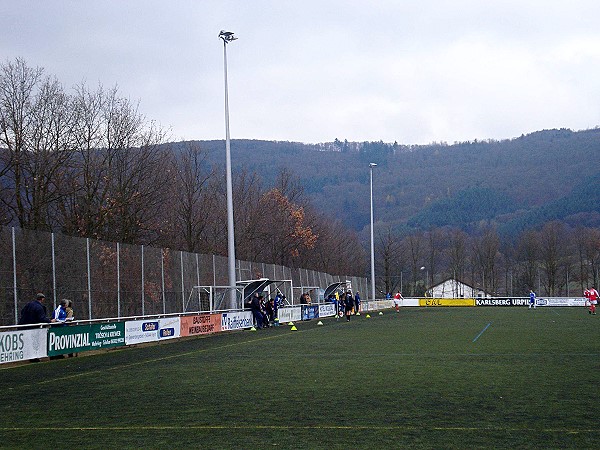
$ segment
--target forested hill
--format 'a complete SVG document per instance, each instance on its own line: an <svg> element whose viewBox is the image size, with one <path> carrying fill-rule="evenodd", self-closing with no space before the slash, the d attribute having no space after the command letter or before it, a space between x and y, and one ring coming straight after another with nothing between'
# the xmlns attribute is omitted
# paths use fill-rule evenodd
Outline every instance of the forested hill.
<svg viewBox="0 0 600 450"><path fill-rule="evenodd" d="M405 227L426 229L436 226L450 225L469 230L482 222L498 224L499 229L509 234L551 220L563 220L573 225L600 226L600 128L576 132L562 129L540 131L511 140L466 142L449 145L444 143L421 146L407 146L377 142L354 143L337 140L331 143L311 145L289 142L275 142L248 140L233 140L231 145L234 173L244 168L260 175L264 183L270 184L281 168L286 168L299 177L316 207L360 231L369 224L369 162L379 164L374 170L375 215L378 226L389 225L396 229ZM211 162L224 165L224 141L200 141L201 147L209 151Z"/></svg>

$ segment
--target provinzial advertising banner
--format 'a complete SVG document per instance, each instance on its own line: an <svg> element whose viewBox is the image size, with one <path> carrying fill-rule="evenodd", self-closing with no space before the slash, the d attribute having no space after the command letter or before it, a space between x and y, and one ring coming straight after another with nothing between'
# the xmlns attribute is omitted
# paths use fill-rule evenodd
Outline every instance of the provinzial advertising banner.
<svg viewBox="0 0 600 450"><path fill-rule="evenodd" d="M76 353L105 348L116 347L125 345L125 325L121 322L110 323L51 327L48 331L48 356L52 356L70 353Z"/></svg>
<svg viewBox="0 0 600 450"><path fill-rule="evenodd" d="M4 332L0 333L0 364L47 357L47 335L48 331L45 327L44 329L20 330Z"/></svg>
<svg viewBox="0 0 600 450"><path fill-rule="evenodd" d="M475 306L475 299L472 298L462 299L432 298L419 298L419 306L434 307L455 307L462 306L460 307L469 306Z"/></svg>
<svg viewBox="0 0 600 450"><path fill-rule="evenodd" d="M180 317L181 325L181 337L196 335L200 335L220 332L222 319L221 314L206 314L202 315Z"/></svg>

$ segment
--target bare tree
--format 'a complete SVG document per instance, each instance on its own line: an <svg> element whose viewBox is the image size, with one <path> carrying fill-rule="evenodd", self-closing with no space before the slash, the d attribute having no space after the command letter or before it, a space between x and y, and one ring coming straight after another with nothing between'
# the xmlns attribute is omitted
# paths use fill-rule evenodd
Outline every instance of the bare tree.
<svg viewBox="0 0 600 450"><path fill-rule="evenodd" d="M540 232L540 246L541 266L546 276L547 286L546 292L551 296L556 296L559 285L559 273L565 249L565 234L563 224L556 222L550 222L545 225Z"/></svg>
<svg viewBox="0 0 600 450"><path fill-rule="evenodd" d="M55 222L57 206L68 193L69 186L65 182L73 169L75 149L75 143L73 139L74 118L71 99L64 91L62 85L54 78L48 77L41 83L33 111L33 119L29 141L29 150L25 159L25 165L28 182L23 191L23 199L27 206L28 228L50 230Z"/></svg>
<svg viewBox="0 0 600 450"><path fill-rule="evenodd" d="M475 264L479 271L482 281L482 289L487 292L495 293L497 289L497 272L496 268L499 251L500 241L495 227L487 227L483 232L481 236L475 238L473 242L473 252Z"/></svg>
<svg viewBox="0 0 600 450"><path fill-rule="evenodd" d="M62 206L63 226L66 231L82 235L128 243L138 242L151 243L157 239L157 231L164 223L163 207L167 201L165 189L156 189L170 183L171 172L167 149L161 145L165 140L166 132L145 119L138 111L138 106L119 96L116 87L106 93L100 88L95 92L88 91L84 86L79 86L74 102L78 122L75 133L79 151L79 166L71 178L71 196Z"/></svg>
<svg viewBox="0 0 600 450"><path fill-rule="evenodd" d="M399 274L403 268L403 264L401 248L401 240L393 232L390 226L377 232L377 257L379 278L383 280L383 289L385 293L395 291L398 287L401 281Z"/></svg>
<svg viewBox="0 0 600 450"><path fill-rule="evenodd" d="M579 261L579 270L580 286L582 291L592 285L597 287L599 282L600 252L600 230L588 228L577 228L574 239Z"/></svg>
<svg viewBox="0 0 600 450"><path fill-rule="evenodd" d="M300 266L335 274L362 274L366 272L367 258L366 253L358 238L357 234L338 220L334 220L323 214L315 218L310 219L312 231L318 238L313 248L304 249L297 261Z"/></svg>
<svg viewBox="0 0 600 450"><path fill-rule="evenodd" d="M409 257L411 268L412 283L411 286L411 297L417 294L417 280L420 272L419 268L422 260L423 244L423 236L422 232L417 232L410 235L404 240ZM425 285L424 289L426 289Z"/></svg>
<svg viewBox="0 0 600 450"><path fill-rule="evenodd" d="M517 246L517 256L521 269L521 274L519 278L518 289L524 292L535 288L535 279L537 272L539 253L540 255L540 246L538 237L536 232L532 230L528 230L521 234Z"/></svg>
<svg viewBox="0 0 600 450"><path fill-rule="evenodd" d="M468 237L466 233L461 230L455 229L450 232L450 247L449 251L450 255L449 262L450 260L450 270L452 271L453 277L465 283L465 279L467 260L468 256L467 253Z"/></svg>
<svg viewBox="0 0 600 450"><path fill-rule="evenodd" d="M208 251L209 247L206 243L206 231L212 219L213 209L217 199L208 189L210 180L214 175L214 171L208 169L206 159L208 154L200 148L199 143L187 142L183 150L174 158L176 176L174 180L175 189L173 193L176 203L174 207L174 215L176 235L180 235L185 250L192 252Z"/></svg>
<svg viewBox="0 0 600 450"><path fill-rule="evenodd" d="M438 261L440 254L443 250L444 235L443 231L437 228L433 228L427 233L428 243L428 252L427 261L429 272L431 279L431 284L434 284L435 276L437 272L438 266ZM429 284L429 279L426 283Z"/></svg>
<svg viewBox="0 0 600 450"><path fill-rule="evenodd" d="M29 158L29 153L32 147L31 140L36 125L35 112L37 101L36 97L42 78L43 72L42 68L30 68L24 60L18 58L14 61L8 61L0 66L0 142L7 152L1 173L8 179L7 184L14 186L9 195L3 195L2 200L20 227L26 227L30 225L30 212L27 205L27 199L31 191L28 176L27 169L30 165Z"/></svg>
<svg viewBox="0 0 600 450"><path fill-rule="evenodd" d="M244 169L235 175L233 181L233 198L234 208L236 256L239 258L254 262L261 260L266 249L264 248L265 238L269 224L269 219L266 212L261 209L260 203L263 194L261 186L260 180L256 173L249 173ZM225 202L225 193L222 189L222 194L223 202Z"/></svg>

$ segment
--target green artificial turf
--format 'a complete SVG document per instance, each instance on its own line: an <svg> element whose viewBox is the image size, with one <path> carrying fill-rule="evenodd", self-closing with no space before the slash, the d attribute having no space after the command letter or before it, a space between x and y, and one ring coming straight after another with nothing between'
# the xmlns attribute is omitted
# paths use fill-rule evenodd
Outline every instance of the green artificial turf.
<svg viewBox="0 0 600 450"><path fill-rule="evenodd" d="M597 381L600 371L599 316L589 316L583 308L404 308L399 312L354 316L350 323L333 319L296 323L297 332L286 325L256 332L242 331L155 345L0 369L0 448L29 448L319 448L600 448L598 425L600 409Z"/></svg>

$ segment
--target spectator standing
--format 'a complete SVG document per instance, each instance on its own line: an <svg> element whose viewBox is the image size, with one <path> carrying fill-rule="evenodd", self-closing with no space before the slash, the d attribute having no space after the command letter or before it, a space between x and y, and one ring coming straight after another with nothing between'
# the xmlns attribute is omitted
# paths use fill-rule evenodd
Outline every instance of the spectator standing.
<svg viewBox="0 0 600 450"><path fill-rule="evenodd" d="M349 323L350 319L354 305L352 294L350 290L348 290L345 296L345 300L344 301L346 318Z"/></svg>
<svg viewBox="0 0 600 450"><path fill-rule="evenodd" d="M360 296L358 291L357 291L354 297L355 314L358 315L359 315L360 307L360 303L361 301Z"/></svg>
<svg viewBox="0 0 600 450"><path fill-rule="evenodd" d="M66 319L68 321L73 321L74 319L74 315L73 304L71 300L65 299L66 303L66 305L65 309L67 314Z"/></svg>
<svg viewBox="0 0 600 450"><path fill-rule="evenodd" d="M308 294L305 293L301 294L300 300L300 304L303 305L307 304L307 300L306 299L307 295Z"/></svg>
<svg viewBox="0 0 600 450"><path fill-rule="evenodd" d="M307 292L305 295L306 304L311 305L312 301L311 296L310 298L310 293Z"/></svg>
<svg viewBox="0 0 600 450"><path fill-rule="evenodd" d="M51 321L47 316L47 310L45 305L43 304L45 300L45 295L42 293L38 293L36 296L36 300L31 301L25 305L21 312L21 317L19 321L19 325L30 324L46 323L50 323Z"/></svg>
<svg viewBox="0 0 600 450"><path fill-rule="evenodd" d="M275 320L275 313L276 309L275 305L275 301L274 299L270 299L266 302L265 306L265 310L267 319L267 322L269 325L274 324Z"/></svg>
<svg viewBox="0 0 600 450"><path fill-rule="evenodd" d="M67 314L66 307L67 302L65 299L61 300L58 306L54 311L53 314L53 318L55 322L59 322L63 323L65 322L67 318Z"/></svg>
<svg viewBox="0 0 600 450"><path fill-rule="evenodd" d="M251 310L256 323L256 327L259 329L263 328L263 315L261 309L261 299L258 293L255 293L252 299L251 304Z"/></svg>

